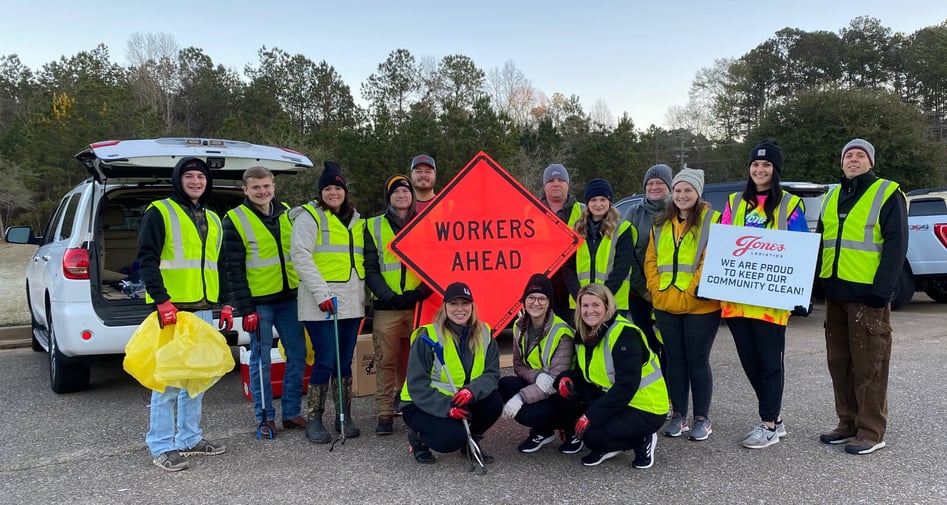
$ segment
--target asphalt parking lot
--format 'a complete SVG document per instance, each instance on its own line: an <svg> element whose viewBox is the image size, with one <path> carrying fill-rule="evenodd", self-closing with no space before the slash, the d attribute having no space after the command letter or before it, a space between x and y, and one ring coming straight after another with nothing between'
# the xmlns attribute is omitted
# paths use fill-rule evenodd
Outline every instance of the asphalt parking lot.
<svg viewBox="0 0 947 505"><path fill-rule="evenodd" d="M467 461L456 454L439 454L435 465L419 465L408 455L404 424L397 423L394 437L374 437L373 399L360 397L352 403L363 435L329 451L327 446L309 444L301 431L280 431L274 441L256 440L251 404L242 396L239 373L229 373L205 396L203 424L206 438L227 443L227 453L216 457L192 458L190 470L171 474L154 467L143 440L148 426L148 392L123 372L120 357L103 361L94 366L90 391L62 396L50 392L44 354L25 349L0 350L0 402L6 413L0 420L3 436L0 442L0 503L344 503L947 503L947 437L941 424L947 417L947 309L920 294L912 305L891 315L895 342L890 374L888 447L871 455L855 456L817 442L818 433L835 426L830 379L826 368L820 304L810 318L792 318L787 334L786 385L783 415L790 434L781 443L758 452L745 449L738 444L757 421L755 399L740 366L726 325L721 325L712 355L715 387L711 416L715 432L705 443L659 437L653 468L640 471L629 466L634 455L624 454L589 469L578 464L580 455L560 455L553 444L530 456L514 450L528 431L511 420L499 420L482 444L497 459L484 477L467 472Z"/></svg>

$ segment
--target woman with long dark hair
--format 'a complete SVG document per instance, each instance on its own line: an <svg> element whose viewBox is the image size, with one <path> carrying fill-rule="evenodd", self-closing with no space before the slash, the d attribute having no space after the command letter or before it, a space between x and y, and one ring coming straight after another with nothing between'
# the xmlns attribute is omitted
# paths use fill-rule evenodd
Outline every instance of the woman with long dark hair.
<svg viewBox="0 0 947 505"><path fill-rule="evenodd" d="M723 301L722 313L732 334L741 364L758 398L758 411L761 421L752 429L743 442L743 447L761 449L777 443L787 432L780 414L784 383L784 358L786 325L790 314L789 310ZM781 149L775 141L767 140L754 147L749 156L749 174L744 192L731 194L722 218L722 223L738 226L808 232L804 204L800 198L782 190L780 184L783 162Z"/></svg>

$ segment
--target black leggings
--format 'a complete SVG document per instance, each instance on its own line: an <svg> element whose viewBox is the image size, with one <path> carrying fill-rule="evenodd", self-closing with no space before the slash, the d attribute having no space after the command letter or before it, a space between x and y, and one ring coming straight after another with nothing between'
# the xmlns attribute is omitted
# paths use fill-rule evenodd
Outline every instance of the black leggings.
<svg viewBox="0 0 947 505"><path fill-rule="evenodd" d="M573 433L575 422L582 413L581 407L575 402L569 402L556 393L541 401L530 404L524 404L514 419L520 424L531 428L544 435L552 434L556 429L562 429L569 434ZM516 395L520 390L530 384L517 376L508 376L500 378L498 388L504 402Z"/></svg>
<svg viewBox="0 0 947 505"><path fill-rule="evenodd" d="M742 317L735 317L725 319L733 337L740 361L758 399L758 411L762 421L775 422L779 417L784 386L784 359L786 326L760 320Z"/></svg>
<svg viewBox="0 0 947 505"><path fill-rule="evenodd" d="M438 452L445 453L456 451L466 446L467 442L466 432L462 422L451 418L435 416L420 409L413 402L403 405L402 413L405 424L412 430L418 433L421 441L433 450ZM472 435L481 436L500 418L504 403L498 391L493 391L489 396L467 406L472 414L469 422Z"/></svg>

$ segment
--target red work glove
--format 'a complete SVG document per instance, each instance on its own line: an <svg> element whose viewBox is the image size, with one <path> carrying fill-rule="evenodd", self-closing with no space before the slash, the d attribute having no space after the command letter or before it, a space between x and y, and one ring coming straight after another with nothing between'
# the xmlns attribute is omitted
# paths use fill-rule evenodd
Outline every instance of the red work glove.
<svg viewBox="0 0 947 505"><path fill-rule="evenodd" d="M242 321L242 326L244 331L249 332L257 332L259 328L259 314L255 311L251 313L243 316Z"/></svg>
<svg viewBox="0 0 947 505"><path fill-rule="evenodd" d="M572 398L576 396L576 392L574 384L570 377L561 377L559 383L558 388L558 392L560 396L566 399Z"/></svg>
<svg viewBox="0 0 947 505"><path fill-rule="evenodd" d="M472 402L474 398L473 394L470 390L466 388L462 388L452 397L451 404L454 407L462 407Z"/></svg>
<svg viewBox="0 0 947 505"><path fill-rule="evenodd" d="M575 425L575 435L574 435L576 439L581 439L584 434L590 426L590 421L584 413L582 416L580 416Z"/></svg>
<svg viewBox="0 0 947 505"><path fill-rule="evenodd" d="M448 413L448 417L457 420L461 420L470 419L471 415L468 409L460 407L452 407Z"/></svg>
<svg viewBox="0 0 947 505"><path fill-rule="evenodd" d="M172 303L170 300L157 305L158 320L160 328L163 328L168 325L172 325L176 323L176 314L178 310Z"/></svg>
<svg viewBox="0 0 947 505"><path fill-rule="evenodd" d="M233 326L233 311L232 306L228 305L224 305L221 310L219 320L219 324L218 328L224 331L230 331Z"/></svg>
<svg viewBox="0 0 947 505"><path fill-rule="evenodd" d="M322 312L329 314L336 314L336 308L334 298L330 298L320 303L319 307Z"/></svg>

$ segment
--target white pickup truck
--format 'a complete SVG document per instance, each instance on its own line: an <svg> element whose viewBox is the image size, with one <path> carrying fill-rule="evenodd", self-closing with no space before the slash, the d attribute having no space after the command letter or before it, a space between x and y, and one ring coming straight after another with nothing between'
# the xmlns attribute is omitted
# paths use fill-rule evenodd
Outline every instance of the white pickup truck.
<svg viewBox="0 0 947 505"><path fill-rule="evenodd" d="M907 193L909 236L909 242L907 256L903 271L896 286L891 305L892 309L901 308L910 302L916 291L923 291L935 301L941 303L947 303L947 187L917 190Z"/></svg>

